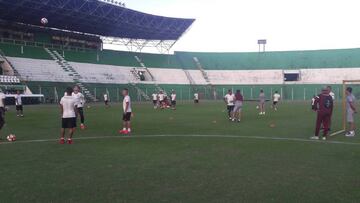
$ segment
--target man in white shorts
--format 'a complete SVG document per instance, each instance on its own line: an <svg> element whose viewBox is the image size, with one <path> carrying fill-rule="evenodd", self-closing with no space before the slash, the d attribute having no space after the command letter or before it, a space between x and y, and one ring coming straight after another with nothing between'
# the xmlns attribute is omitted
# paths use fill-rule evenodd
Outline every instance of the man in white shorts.
<svg viewBox="0 0 360 203"><path fill-rule="evenodd" d="M61 136L59 144L65 144L65 130L69 128L69 132L67 141L68 145L73 143L72 138L75 131L76 125L76 112L77 114L76 102L75 98L72 96L73 88L69 87L66 90L66 96L62 97L61 101L60 102L60 106L62 121Z"/></svg>
<svg viewBox="0 0 360 203"><path fill-rule="evenodd" d="M123 97L124 95L123 104L123 129L118 133L125 135L131 134L131 120L132 112L131 103L131 99L129 95L129 90L125 88L122 92Z"/></svg>
<svg viewBox="0 0 360 203"><path fill-rule="evenodd" d="M152 97L154 109L157 109L158 105L158 94L154 91L152 95Z"/></svg>

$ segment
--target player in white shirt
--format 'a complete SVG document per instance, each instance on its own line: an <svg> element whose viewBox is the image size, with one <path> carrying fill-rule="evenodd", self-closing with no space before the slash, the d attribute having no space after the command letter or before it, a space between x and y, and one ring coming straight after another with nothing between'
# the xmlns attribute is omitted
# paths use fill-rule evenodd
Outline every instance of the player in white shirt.
<svg viewBox="0 0 360 203"><path fill-rule="evenodd" d="M16 107L17 117L24 117L23 112L23 108L22 99L20 93L20 91L17 91L17 93L15 97L15 103Z"/></svg>
<svg viewBox="0 0 360 203"><path fill-rule="evenodd" d="M331 86L327 86L328 92L329 90L329 94L332 98L334 102L335 100L335 94L332 90L332 87Z"/></svg>
<svg viewBox="0 0 360 203"><path fill-rule="evenodd" d="M107 107L109 107L109 99L107 94L106 92L103 96L105 105Z"/></svg>
<svg viewBox="0 0 360 203"><path fill-rule="evenodd" d="M260 112L259 115L265 115L265 110L266 96L263 89L260 90L259 99L259 108Z"/></svg>
<svg viewBox="0 0 360 203"><path fill-rule="evenodd" d="M75 131L76 125L76 116L77 112L76 103L76 99L72 96L73 88L69 87L66 90L66 96L62 97L60 101L60 105L62 121L60 144L65 144L65 130L69 128L69 133L67 141L68 145L73 143L72 138Z"/></svg>
<svg viewBox="0 0 360 203"><path fill-rule="evenodd" d="M228 90L228 93L224 96L224 100L227 106L229 120L232 120L233 114L233 110L235 105L234 101L235 103L235 96L232 92L232 90Z"/></svg>
<svg viewBox="0 0 360 203"><path fill-rule="evenodd" d="M164 102L165 98L165 93L164 95L163 91L160 91L158 95L160 107L163 108L164 108L165 104Z"/></svg>
<svg viewBox="0 0 360 203"><path fill-rule="evenodd" d="M80 87L76 85L73 90L75 91L72 94L76 101L76 105L78 114L80 117L81 124L80 127L83 131L85 128L85 123L84 125L85 119L84 114L84 110L83 108L85 104L85 99L84 95L80 92Z"/></svg>
<svg viewBox="0 0 360 203"><path fill-rule="evenodd" d="M348 124L349 125L348 130L345 135L347 137L354 137L355 135L355 120L354 116L357 112L356 105L356 99L354 95L353 96L353 91L352 87L347 87L346 90L346 120Z"/></svg>
<svg viewBox="0 0 360 203"><path fill-rule="evenodd" d="M131 103L131 99L129 95L129 90L125 88L122 92L123 97L124 95L123 104L123 129L118 132L121 134L127 135L131 133L131 120L132 112Z"/></svg>
<svg viewBox="0 0 360 203"><path fill-rule="evenodd" d="M279 91L275 91L274 95L273 96L273 103L272 108L276 111L277 111L277 107L279 100L280 102L281 96L278 92Z"/></svg>
<svg viewBox="0 0 360 203"><path fill-rule="evenodd" d="M199 103L199 95L196 91L194 94L194 103L197 104Z"/></svg>
<svg viewBox="0 0 360 203"><path fill-rule="evenodd" d="M173 89L171 96L170 94L171 100L171 106L173 110L176 110L176 93Z"/></svg>
<svg viewBox="0 0 360 203"><path fill-rule="evenodd" d="M158 95L154 90L154 94L153 92L152 97L154 109L157 109L158 107Z"/></svg>
<svg viewBox="0 0 360 203"><path fill-rule="evenodd" d="M0 129L1 131L5 123L5 100L6 96L5 95L0 88Z"/></svg>

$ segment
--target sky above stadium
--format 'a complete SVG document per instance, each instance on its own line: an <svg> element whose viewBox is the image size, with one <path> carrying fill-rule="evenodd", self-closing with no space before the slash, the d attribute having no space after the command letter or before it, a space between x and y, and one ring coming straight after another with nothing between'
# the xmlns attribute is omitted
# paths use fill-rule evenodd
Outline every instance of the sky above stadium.
<svg viewBox="0 0 360 203"><path fill-rule="evenodd" d="M189 31L180 40L175 46L173 50L180 51L227 51L231 52L244 51L258 51L257 39L268 39L267 51L292 50L327 49L360 47L360 28L359 24L360 14L359 10L360 6L360 0L123 0L128 8L152 14L161 15L172 17L195 18L196 21Z"/></svg>

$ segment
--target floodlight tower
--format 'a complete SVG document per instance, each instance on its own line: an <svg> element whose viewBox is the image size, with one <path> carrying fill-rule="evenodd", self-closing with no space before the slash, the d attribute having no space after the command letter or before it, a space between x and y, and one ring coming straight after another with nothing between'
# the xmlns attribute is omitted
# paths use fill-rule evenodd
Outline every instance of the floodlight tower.
<svg viewBox="0 0 360 203"><path fill-rule="evenodd" d="M265 52L265 48L267 43L267 40L265 39L260 39L259 41L258 39L259 53L261 52L261 47L264 49L262 49L263 51L262 52Z"/></svg>

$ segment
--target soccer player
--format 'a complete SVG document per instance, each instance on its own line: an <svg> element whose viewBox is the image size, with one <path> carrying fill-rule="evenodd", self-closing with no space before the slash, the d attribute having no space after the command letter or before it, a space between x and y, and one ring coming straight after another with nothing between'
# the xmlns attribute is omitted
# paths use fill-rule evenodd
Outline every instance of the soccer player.
<svg viewBox="0 0 360 203"><path fill-rule="evenodd" d="M74 97L76 101L76 105L78 114L80 117L81 125L80 123L80 127L83 131L85 129L85 125L84 123L85 121L84 112L83 108L85 103L85 99L84 95L80 92L80 87L77 85L75 85L73 91L72 96Z"/></svg>
<svg viewBox="0 0 360 203"><path fill-rule="evenodd" d="M163 91L160 91L158 95L159 100L160 108L163 109L165 105L164 101L165 97L165 93L164 95Z"/></svg>
<svg viewBox="0 0 360 203"><path fill-rule="evenodd" d="M171 96L171 106L173 110L176 110L176 93L173 89Z"/></svg>
<svg viewBox="0 0 360 203"><path fill-rule="evenodd" d="M228 93L224 96L224 100L227 106L229 120L232 120L234 107L235 104L234 103L235 97L233 93L232 94L232 90L228 90Z"/></svg>
<svg viewBox="0 0 360 203"><path fill-rule="evenodd" d="M1 131L5 123L5 99L6 97L4 93L3 93L1 89L0 90L0 131Z"/></svg>
<svg viewBox="0 0 360 203"><path fill-rule="evenodd" d="M259 115L265 115L265 107L266 97L263 89L260 90L259 99L259 108L260 112Z"/></svg>
<svg viewBox="0 0 360 203"><path fill-rule="evenodd" d="M332 90L332 87L331 86L327 86L328 91L330 96L332 97L333 101L334 103L335 101L335 94ZM329 126L329 131L331 131L331 121L330 119Z"/></svg>
<svg viewBox="0 0 360 203"><path fill-rule="evenodd" d="M317 107L316 107L315 103L317 96L315 95L314 94L311 101L313 102L311 102L312 110L315 111L316 111Z"/></svg>
<svg viewBox="0 0 360 203"><path fill-rule="evenodd" d="M329 94L332 98L334 102L335 100L335 94L332 90L332 87L331 86L327 86L329 93Z"/></svg>
<svg viewBox="0 0 360 203"><path fill-rule="evenodd" d="M15 103L16 107L17 117L24 117L23 112L22 97L21 99L20 91L17 91L17 93L15 97Z"/></svg>
<svg viewBox="0 0 360 203"><path fill-rule="evenodd" d="M235 105L233 110L233 114L232 121L233 121L236 122L234 121L240 122L241 120L241 114L243 103L243 96L240 91L241 90L237 90L235 94Z"/></svg>
<svg viewBox="0 0 360 203"><path fill-rule="evenodd" d="M76 113L77 115L76 101L74 97L72 96L73 88L69 87L66 90L66 96L62 97L60 101L60 106L62 121L61 136L59 144L65 144L65 129L69 129L67 142L68 144L72 144L73 143L72 138L75 131L76 125Z"/></svg>
<svg viewBox="0 0 360 203"><path fill-rule="evenodd" d="M348 132L344 135L347 137L354 137L355 135L355 129L354 114L358 112L357 111L355 105L355 97L352 93L353 89L351 87L347 87L346 90L346 119L349 125L349 127Z"/></svg>
<svg viewBox="0 0 360 203"><path fill-rule="evenodd" d="M194 94L194 103L197 104L199 103L199 95L196 91Z"/></svg>
<svg viewBox="0 0 360 203"><path fill-rule="evenodd" d="M281 96L278 92L279 91L275 91L274 95L273 96L273 103L272 108L276 111L277 111L277 107L279 100L280 102Z"/></svg>
<svg viewBox="0 0 360 203"><path fill-rule="evenodd" d="M109 99L107 94L106 92L103 96L105 105L107 107L109 107Z"/></svg>
<svg viewBox="0 0 360 203"><path fill-rule="evenodd" d="M118 132L121 134L127 135L131 133L131 118L132 112L131 103L131 99L129 95L129 90L125 88L122 92L123 98L124 96L123 103L123 129L120 131Z"/></svg>
<svg viewBox="0 0 360 203"><path fill-rule="evenodd" d="M163 106L163 108L170 108L170 101L168 96L165 91L164 95Z"/></svg>
<svg viewBox="0 0 360 203"><path fill-rule="evenodd" d="M323 140L326 140L328 135L329 127L332 114L333 110L333 100L331 96L329 95L329 91L327 87L322 88L322 93L315 97L314 105L314 109L317 113L316 127L315 130L315 136L311 137L311 139L319 140L319 133L322 125L323 127Z"/></svg>
<svg viewBox="0 0 360 203"><path fill-rule="evenodd" d="M158 107L158 94L154 91L152 95L152 97L154 109L157 109Z"/></svg>

